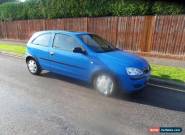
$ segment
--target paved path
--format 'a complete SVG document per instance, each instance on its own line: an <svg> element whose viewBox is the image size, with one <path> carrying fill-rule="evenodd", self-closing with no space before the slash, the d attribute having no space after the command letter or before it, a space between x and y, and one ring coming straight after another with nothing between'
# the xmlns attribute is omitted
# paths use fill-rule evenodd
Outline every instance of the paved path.
<svg viewBox="0 0 185 135"><path fill-rule="evenodd" d="M112 98L103 97L93 90L81 82L68 78L55 75L51 73L44 73L40 76L33 76L27 71L25 63L22 59L6 56L0 54L0 135L64 135L86 135L90 134L99 135L149 135L148 128L152 127L167 126L175 127L176 126L181 127L185 130L185 94L161 88L149 86L141 93L137 95L131 96L122 95L118 97Z"/></svg>
<svg viewBox="0 0 185 135"><path fill-rule="evenodd" d="M4 43L13 44L17 44L15 45L19 44L22 45L26 45L27 41L13 40L0 40L0 43Z"/></svg>
<svg viewBox="0 0 185 135"><path fill-rule="evenodd" d="M171 66L185 68L185 60L177 60L164 58L150 57L144 57L151 63L160 65Z"/></svg>

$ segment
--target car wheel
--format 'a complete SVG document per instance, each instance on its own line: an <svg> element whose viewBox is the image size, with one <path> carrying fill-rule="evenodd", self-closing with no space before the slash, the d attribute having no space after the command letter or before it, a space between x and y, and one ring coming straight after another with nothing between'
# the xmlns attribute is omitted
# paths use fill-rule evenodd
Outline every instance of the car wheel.
<svg viewBox="0 0 185 135"><path fill-rule="evenodd" d="M40 74L41 70L39 64L35 61L37 60L32 59L28 59L27 62L27 66L30 73L36 75Z"/></svg>
<svg viewBox="0 0 185 135"><path fill-rule="evenodd" d="M103 95L106 96L111 96L115 95L116 91L116 84L114 78L107 74L100 74L98 75L94 78L93 85L95 89Z"/></svg>

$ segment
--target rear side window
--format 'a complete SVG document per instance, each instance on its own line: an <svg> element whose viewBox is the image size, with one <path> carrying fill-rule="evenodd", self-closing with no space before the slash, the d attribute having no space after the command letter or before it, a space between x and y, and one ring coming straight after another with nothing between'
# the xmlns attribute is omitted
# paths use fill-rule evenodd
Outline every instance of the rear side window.
<svg viewBox="0 0 185 135"><path fill-rule="evenodd" d="M46 48L49 44L51 37L51 33L48 33L40 35L32 41L33 44L42 46L46 46Z"/></svg>
<svg viewBox="0 0 185 135"><path fill-rule="evenodd" d="M61 34L56 34L54 39L53 46L55 48L67 51L74 51L72 50L76 47L81 47L77 41L72 37L67 35Z"/></svg>

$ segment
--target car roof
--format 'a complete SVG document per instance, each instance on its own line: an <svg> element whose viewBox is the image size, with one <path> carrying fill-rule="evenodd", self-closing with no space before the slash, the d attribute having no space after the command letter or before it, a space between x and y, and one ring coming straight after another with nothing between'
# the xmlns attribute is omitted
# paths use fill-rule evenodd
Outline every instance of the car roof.
<svg viewBox="0 0 185 135"><path fill-rule="evenodd" d="M59 33L71 35L85 34L90 34L87 32L79 32L71 31L57 30L48 30L44 31L40 31L35 33L36 34L40 34L38 35L50 32L55 33Z"/></svg>

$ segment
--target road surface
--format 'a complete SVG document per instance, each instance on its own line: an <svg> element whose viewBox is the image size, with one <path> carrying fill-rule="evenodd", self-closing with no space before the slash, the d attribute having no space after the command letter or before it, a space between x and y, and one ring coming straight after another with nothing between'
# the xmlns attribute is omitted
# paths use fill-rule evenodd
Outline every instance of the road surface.
<svg viewBox="0 0 185 135"><path fill-rule="evenodd" d="M185 93L178 92L151 86L147 86L142 93L132 96L123 95L112 98L103 97L83 83L69 78L63 77L50 73L44 73L40 76L33 76L28 72L24 60L3 55L0 54L0 135L77 135L144 135L150 134L148 130L151 127L169 126L172 127L182 127L185 131Z"/></svg>

